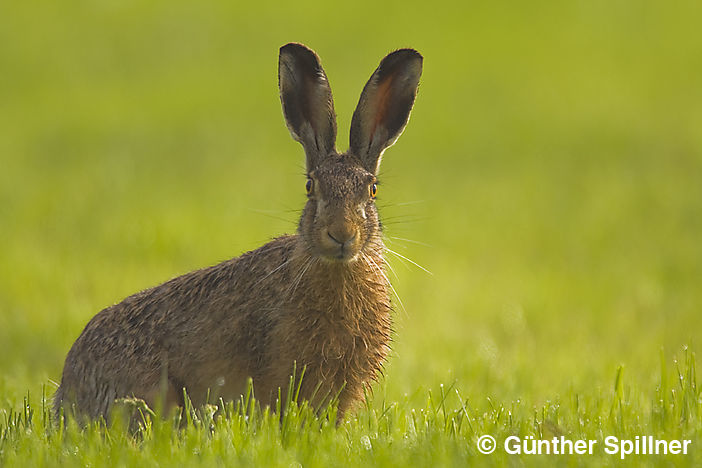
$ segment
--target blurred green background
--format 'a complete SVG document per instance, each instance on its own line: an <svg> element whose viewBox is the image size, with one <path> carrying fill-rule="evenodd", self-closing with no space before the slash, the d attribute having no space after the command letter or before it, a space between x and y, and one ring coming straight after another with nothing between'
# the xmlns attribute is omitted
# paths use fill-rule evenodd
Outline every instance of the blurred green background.
<svg viewBox="0 0 702 468"><path fill-rule="evenodd" d="M0 10L0 400L16 406L25 394L59 378L65 355L89 318L106 306L177 275L235 256L294 228L304 200L303 152L284 126L277 90L277 48L289 41L304 42L320 54L334 92L339 121L339 149L347 149L350 118L364 83L385 53L400 47L415 47L425 56L423 77L410 125L383 161L379 201L390 248L426 267L431 275L390 255L396 276L390 275L405 307L397 309L394 351L376 393L389 400L426 398L425 389L456 381L467 398L524 399L536 404L568 392L610 390L617 366L624 365L629 380L652 388L659 376L660 349L670 357L686 346L699 352L702 295L702 6L696 2L394 2L146 2L105 0L88 2L4 2Z"/></svg>

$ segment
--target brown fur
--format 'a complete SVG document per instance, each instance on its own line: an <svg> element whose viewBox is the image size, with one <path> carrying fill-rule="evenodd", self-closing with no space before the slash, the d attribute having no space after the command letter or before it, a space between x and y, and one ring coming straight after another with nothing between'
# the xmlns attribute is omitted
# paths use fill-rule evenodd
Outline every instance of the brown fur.
<svg viewBox="0 0 702 468"><path fill-rule="evenodd" d="M312 189L300 220L298 234L279 237L258 249L212 267L195 271L134 295L100 312L89 322L67 355L61 385L55 394L55 413L69 407L82 419L107 418L116 398L140 397L150 405L182 406L184 388L195 405L238 398L245 390L247 378L252 377L257 398L273 407L280 388L284 393L294 369L305 369L300 396L318 407L339 395L339 417L363 397L363 387L376 379L388 354L391 337L391 308L378 215L370 190L382 151L398 137L408 119L411 102L404 115L390 114L392 128L402 119L401 128L387 131L387 142L375 142L373 150L339 154L333 151L336 128L331 92L315 53L298 43L281 47L280 82L284 113L292 135L305 147ZM366 87L385 72L382 64L392 56L392 65L402 79L411 74L407 90L395 90L395 94L414 95L421 68L421 55L405 49L391 54L381 63ZM364 117L384 126L384 115L399 105L389 102ZM352 139L370 139L373 135L355 135L352 125ZM392 101L392 93L384 89L382 101ZM403 80L389 78L383 82L384 87ZM398 52L407 56L398 65Z"/></svg>

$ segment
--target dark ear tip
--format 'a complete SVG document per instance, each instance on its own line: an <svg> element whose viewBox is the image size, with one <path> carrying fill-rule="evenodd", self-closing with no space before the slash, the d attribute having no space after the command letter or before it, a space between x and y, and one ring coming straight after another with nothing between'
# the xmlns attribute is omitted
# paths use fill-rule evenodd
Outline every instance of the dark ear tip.
<svg viewBox="0 0 702 468"><path fill-rule="evenodd" d="M382 61L383 64L387 64L391 66L401 63L409 63L414 62L421 67L423 60L423 56L419 52L414 49L405 48L403 49L399 49L387 55Z"/></svg>
<svg viewBox="0 0 702 468"><path fill-rule="evenodd" d="M423 60L423 57L417 50L409 48L404 48L402 49L398 49L387 56L391 56L397 55L398 58L409 59L417 59L421 61Z"/></svg>
<svg viewBox="0 0 702 468"><path fill-rule="evenodd" d="M308 49L307 47L300 43L290 42L280 47L280 53L292 51L298 49Z"/></svg>
<svg viewBox="0 0 702 468"><path fill-rule="evenodd" d="M313 57L316 61L317 56L315 52L306 46L300 43L291 42L284 45L280 48L280 56L286 55L290 55L301 58L304 57L308 58Z"/></svg>
<svg viewBox="0 0 702 468"><path fill-rule="evenodd" d="M284 63L288 67L297 69L299 73L307 74L312 73L320 75L324 75L319 57L313 50L300 43L288 43L280 48L279 63L282 68Z"/></svg>
<svg viewBox="0 0 702 468"><path fill-rule="evenodd" d="M381 77L388 73L394 73L394 71L404 70L412 75L416 75L417 80L421 74L423 63L423 56L414 49L406 48L397 50L387 55L381 62L379 66L379 71Z"/></svg>

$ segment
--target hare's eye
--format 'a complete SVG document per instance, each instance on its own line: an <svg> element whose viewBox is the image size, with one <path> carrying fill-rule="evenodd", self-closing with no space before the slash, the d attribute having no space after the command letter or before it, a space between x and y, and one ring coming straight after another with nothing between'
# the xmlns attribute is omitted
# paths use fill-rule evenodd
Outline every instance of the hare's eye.
<svg viewBox="0 0 702 468"><path fill-rule="evenodd" d="M308 178L306 182L306 191L307 195L310 195L312 193L313 185L313 180L310 178Z"/></svg>
<svg viewBox="0 0 702 468"><path fill-rule="evenodd" d="M375 199L377 194L378 189L376 183L373 183L370 187L370 195L372 199Z"/></svg>

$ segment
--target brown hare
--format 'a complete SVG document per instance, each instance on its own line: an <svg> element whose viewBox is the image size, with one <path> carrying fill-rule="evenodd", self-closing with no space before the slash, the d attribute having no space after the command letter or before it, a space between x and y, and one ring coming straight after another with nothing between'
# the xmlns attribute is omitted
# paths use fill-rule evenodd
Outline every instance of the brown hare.
<svg viewBox="0 0 702 468"><path fill-rule="evenodd" d="M248 378L252 378L257 400L274 407L280 389L285 393L295 368L298 374L305 369L298 396L318 408L338 396L338 418L363 397L364 387L376 380L388 353L391 339L391 305L380 224L375 203L377 190L376 177L383 151L395 142L408 122L422 70L422 56L413 49L400 49L386 56L365 85L351 122L349 151L340 154L335 148L336 119L330 86L317 54L301 44L289 43L279 50L279 86L284 116L293 138L302 144L306 155L306 201L296 234L280 236L260 248L214 266L189 273L129 297L97 314L87 325L67 355L62 380L53 400L56 418L63 408L83 421L108 416L116 398L135 397L167 410L184 404L183 389L196 405L238 398L246 389Z"/></svg>

